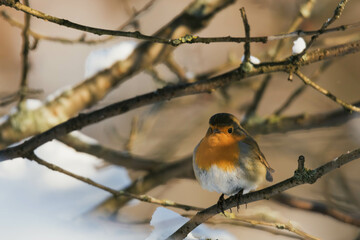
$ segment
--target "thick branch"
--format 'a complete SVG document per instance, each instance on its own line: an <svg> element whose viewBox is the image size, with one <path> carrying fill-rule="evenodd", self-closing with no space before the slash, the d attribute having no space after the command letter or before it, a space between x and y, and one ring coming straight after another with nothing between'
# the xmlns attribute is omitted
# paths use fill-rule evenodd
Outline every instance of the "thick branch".
<svg viewBox="0 0 360 240"><path fill-rule="evenodd" d="M356 159L360 158L360 148L353 151L345 154L344 154L333 160L313 170L301 169L303 170L296 170L293 177L261 190L243 195L238 200L236 196L230 197L224 201L224 210L232 208L240 204L246 204L252 202L270 198L280 193L296 186L308 183L312 184L316 182L319 178L331 171L344 165ZM204 222L215 215L221 212L221 211L216 204L204 210L199 212L190 220L186 223L167 239L182 239L186 237L192 230Z"/></svg>
<svg viewBox="0 0 360 240"><path fill-rule="evenodd" d="M92 106L102 99L112 90L138 72L163 61L175 48L171 46L148 42L144 42L137 45L137 46L129 57L121 61L116 62L110 67L85 80L70 89L63 90L61 94L50 99L40 108L33 110L24 112L20 111L10 116L0 127L0 143L3 145L9 145L27 137L37 134L46 130L77 115L81 111ZM196 32L207 26L211 19L221 10L233 2L235 0L201 0L197 0L183 10L184 11L154 34L158 37L175 38L188 34Z"/></svg>
<svg viewBox="0 0 360 240"><path fill-rule="evenodd" d="M244 73L241 69L237 69L216 77L206 80L193 83L174 85L176 86L168 86L153 92L142 95L117 103L113 104L101 109L92 112L81 114L34 137L17 146L8 148L4 150L0 151L0 161L11 159L16 157L23 156L44 143L55 138L62 136L70 132L101 121L108 118L124 113L137 108L161 101L168 100L179 97L200 93L209 92L213 90L226 85L233 81L238 81L248 77L255 76L261 74L282 71L287 71L292 65L291 59L287 61L271 63L262 63L253 68L252 72ZM335 47L318 50L309 53L305 56L306 58L299 62L302 66L316 61L325 60L332 57L356 52L360 50L360 40L352 43L341 45Z"/></svg>

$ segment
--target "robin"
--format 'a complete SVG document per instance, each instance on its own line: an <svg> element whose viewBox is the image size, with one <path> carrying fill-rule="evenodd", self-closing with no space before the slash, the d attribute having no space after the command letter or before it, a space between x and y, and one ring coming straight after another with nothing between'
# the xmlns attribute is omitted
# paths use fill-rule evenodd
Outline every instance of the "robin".
<svg viewBox="0 0 360 240"><path fill-rule="evenodd" d="M260 184L266 180L272 183L273 179L271 173L275 171L269 165L255 140L254 140L240 124L238 119L231 114L225 113L219 113L212 116L209 121L209 127L205 136L195 148L193 154L193 166L195 175L202 187L210 191L215 191L221 194L217 204L221 211L224 212L223 208L224 194L231 196L237 194L240 196L256 189Z"/></svg>

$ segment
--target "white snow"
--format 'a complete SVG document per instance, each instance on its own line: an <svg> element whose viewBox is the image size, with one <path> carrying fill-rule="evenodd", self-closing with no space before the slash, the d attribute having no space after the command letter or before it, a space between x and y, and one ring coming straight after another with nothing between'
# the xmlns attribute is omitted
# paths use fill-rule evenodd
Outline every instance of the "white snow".
<svg viewBox="0 0 360 240"><path fill-rule="evenodd" d="M90 240L103 239L113 240L118 239L143 239L149 234L147 229L137 228L131 228L127 225L111 224L107 222L99 222L82 215L111 195L87 184L51 170L27 159L18 158L0 162L0 187L2 194L0 194L0 213L1 239L26 239L26 238L43 240L48 239ZM125 168L118 167L104 168L96 171L96 166L100 163L99 159L84 153L79 153L55 140L42 145L35 151L38 156L65 169L85 177L89 177L95 181L115 189L120 189L130 185L130 180Z"/></svg>
<svg viewBox="0 0 360 240"><path fill-rule="evenodd" d="M86 60L85 67L85 78L91 77L98 72L109 67L118 61L126 59L132 53L135 48L137 44L135 41L122 41L116 45L106 48L99 49L92 51L89 55Z"/></svg>
<svg viewBox="0 0 360 240"><path fill-rule="evenodd" d="M306 47L306 43L304 39L301 37L298 38L298 39L293 42L292 53L294 55L301 53Z"/></svg>
<svg viewBox="0 0 360 240"><path fill-rule="evenodd" d="M158 207L153 214L150 224L154 229L150 235L145 240L158 240L165 239L168 237L190 219L184 217L177 213L163 207ZM215 230L208 227L203 224L193 230L185 239L189 240L198 239L214 239L233 240L237 239L235 237L225 231L221 230Z"/></svg>
<svg viewBox="0 0 360 240"><path fill-rule="evenodd" d="M253 56L250 56L250 62L253 64L260 64L261 62L259 59ZM241 62L243 62L245 57L244 54L241 58Z"/></svg>
<svg viewBox="0 0 360 240"><path fill-rule="evenodd" d="M74 131L69 134L73 136L74 137L75 137L84 142L91 145L95 145L99 143L98 142L97 140L86 135L79 131Z"/></svg>
<svg viewBox="0 0 360 240"><path fill-rule="evenodd" d="M34 110L42 106L43 104L40 100L36 99L26 99L26 102L25 100L27 110Z"/></svg>

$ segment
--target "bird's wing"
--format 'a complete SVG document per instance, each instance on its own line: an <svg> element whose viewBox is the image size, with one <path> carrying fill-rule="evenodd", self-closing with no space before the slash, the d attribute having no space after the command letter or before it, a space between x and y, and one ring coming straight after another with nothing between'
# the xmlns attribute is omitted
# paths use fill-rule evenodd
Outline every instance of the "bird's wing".
<svg viewBox="0 0 360 240"><path fill-rule="evenodd" d="M252 152L256 155L263 165L266 167L267 171L266 175L266 179L271 182L273 179L271 173L275 172L273 171L275 170L271 168L264 155L261 151L258 145L254 139L251 137L249 136L242 140L242 141L251 147L253 150Z"/></svg>

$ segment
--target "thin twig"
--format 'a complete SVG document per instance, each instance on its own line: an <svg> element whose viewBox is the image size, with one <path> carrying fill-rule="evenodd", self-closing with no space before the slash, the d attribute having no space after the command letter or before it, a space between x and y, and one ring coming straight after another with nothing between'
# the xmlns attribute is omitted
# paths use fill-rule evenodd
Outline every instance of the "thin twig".
<svg viewBox="0 0 360 240"><path fill-rule="evenodd" d="M17 1L13 0L0 0L0 5L5 5L30 14L36 17L61 25L87 32L99 35L121 36L135 38L158 43L169 44L174 46L178 46L182 44L203 43L207 44L214 42L230 42L239 43L246 42L246 38L240 37L233 37L229 36L225 37L196 37L190 36L177 39L168 39L146 35L137 31L133 32L110 30L86 26L69 21L69 20L57 18L33 9L29 8ZM326 33L336 31L342 31L352 27L358 27L359 23L355 23L321 31L303 31L301 30L285 34L281 34L265 37L251 37L248 42L260 42L265 43L268 41L276 40L298 36L303 36ZM94 44L107 41L109 38L98 40L84 40L83 37L73 40L42 35L31 31L30 34L39 39L43 39L53 41L58 41L64 43L79 43ZM129 24L134 20L130 19L124 25ZM313 0L309 0L310 2L314 2Z"/></svg>
<svg viewBox="0 0 360 240"><path fill-rule="evenodd" d="M118 166L120 166L131 169L149 171L153 170L163 164L162 162L149 159L145 159L140 157L133 156L126 152L118 151L105 147L99 144L93 143L90 144L70 134L62 137L58 140L73 148L77 151L87 153L102 159L108 163Z"/></svg>
<svg viewBox="0 0 360 240"><path fill-rule="evenodd" d="M283 104L283 105L278 108L274 113L274 115L278 116L282 114L301 94L306 88L306 85L302 85L295 90L294 91ZM327 61L323 63L311 77L314 81L318 79L317 78L334 62L332 61Z"/></svg>
<svg viewBox="0 0 360 240"><path fill-rule="evenodd" d="M56 165L43 160L37 156L33 152L27 156L27 157L41 165L42 165L54 171L56 171L76 179L95 187L103 190L110 193L115 197L124 196L139 200L143 202L146 202L163 206L178 208L188 211L191 210L197 211L203 209L196 207L177 203L169 200L165 200L157 199L153 197L146 195L138 195L130 193L123 191L118 191L98 183L88 178L75 174L60 167Z"/></svg>
<svg viewBox="0 0 360 240"><path fill-rule="evenodd" d="M19 99L21 104L25 98L25 96L24 92L26 91L27 87L27 78L29 67L29 62L28 58L29 52L29 40L28 31L30 27L30 20L31 16L30 15L25 13L24 16L24 27L22 33L23 42L22 51L22 69L20 87L20 94ZM24 5L29 6L29 0L24 0Z"/></svg>
<svg viewBox="0 0 360 240"><path fill-rule="evenodd" d="M87 40L85 36L83 35L76 39L70 39L59 37L54 37L43 35L29 29L28 34L38 40L44 40L63 43L64 44L79 44L77 43L84 44L97 44L106 42L114 38L114 36L108 36L105 38L97 40ZM146 11L153 5L156 0L151 0L142 8L134 13L133 14L127 21L117 28L117 30L122 30L136 21L140 15ZM8 22L12 25L18 27L23 28L23 24L19 22L18 22L12 18L11 18L4 10L0 12L2 17Z"/></svg>
<svg viewBox="0 0 360 240"><path fill-rule="evenodd" d="M342 106L350 111L353 111L360 112L360 108L345 102L334 95L327 90L321 87L315 83L310 79L304 75L299 71L296 71L295 74L307 85L309 85L321 93L329 98Z"/></svg>
<svg viewBox="0 0 360 240"><path fill-rule="evenodd" d="M141 33L138 31L133 32L125 31L120 31L98 28L83 25L64 19L58 18L54 16L49 15L35 9L30 8L16 0L0 0L0 6L4 5L29 14L33 16L53 23L71 28L86 32L92 33L98 35L109 35L116 36L129 37L149 41L156 43L168 44L173 46L177 46L181 44L186 42L190 43L197 38L190 36L184 36L183 38L175 39L167 39L155 36L146 35ZM223 7L233 2L235 0L227 0L227 2L224 2ZM202 40L206 43L208 41L206 38ZM257 41L264 41L264 39L257 39ZM225 37L220 39L229 39Z"/></svg>
<svg viewBox="0 0 360 240"><path fill-rule="evenodd" d="M243 217L236 216L233 214L228 214L226 211L225 214L226 216L230 221L227 222L230 223L234 221L245 223L247 223L253 226L264 226L273 227L277 229L284 230L294 233L301 237L305 239L314 240L319 240L319 238L313 236L299 229L293 225L289 222L288 223L278 222L273 222L258 220L250 219ZM225 222L223 219L221 222Z"/></svg>
<svg viewBox="0 0 360 240"><path fill-rule="evenodd" d="M333 16L323 23L322 27L319 29L318 33L313 36L312 37L310 41L307 45L305 49L299 54L299 57L302 57L312 45L315 41L328 27L331 24L340 17L345 7L345 6L349 0L341 0L334 12Z"/></svg>
<svg viewBox="0 0 360 240"><path fill-rule="evenodd" d="M165 64L169 69L171 71L178 77L180 83L181 82L188 82L185 71L184 70L175 60L172 54L170 54L167 59L166 58Z"/></svg>
<svg viewBox="0 0 360 240"><path fill-rule="evenodd" d="M130 185L124 191L135 194L143 194L160 185L165 184L170 180L176 178L188 178L195 179L192 167L192 158L193 157L189 156L175 162L162 165L158 167L144 176L139 178ZM110 197L106 199L95 207L90 213L90 214L107 218L115 215L121 207L123 207L131 198L124 196L116 198Z"/></svg>
<svg viewBox="0 0 360 240"><path fill-rule="evenodd" d="M7 95L3 97L0 97L0 107L6 106L16 101L20 98L21 92L24 96L29 97L33 97L43 93L43 90L39 89L31 89L27 88L25 89L21 89L13 93Z"/></svg>
<svg viewBox="0 0 360 240"><path fill-rule="evenodd" d="M200 81L194 83L182 84L171 86L167 86L161 89L116 103L115 103L104 108L87 113L83 113L42 133L37 135L21 144L0 151L0 162L24 155L26 153L30 152L37 147L48 141L84 127L101 121L108 118L124 113L137 108L162 101L168 100L179 97L201 93L210 92L215 89L226 85L234 81L239 81L245 78L262 74L283 71L288 71L289 66L292 66L292 61L288 60L280 62L262 63L253 68L251 72L245 73L238 69L226 73L215 77L208 80ZM316 50L307 54L307 59L302 59L299 63L301 66L318 61L326 60L335 56L339 56L360 51L360 41L355 42L328 48Z"/></svg>
<svg viewBox="0 0 360 240"><path fill-rule="evenodd" d="M299 209L306 210L323 214L330 216L342 222L350 224L356 226L360 227L360 215L358 214L351 214L343 212L337 209L324 204L323 203L297 197L292 196L288 194L282 193L271 198L282 204Z"/></svg>
<svg viewBox="0 0 360 240"><path fill-rule="evenodd" d="M245 124L251 117L255 115L261 100L272 78L272 75L267 75L263 80L260 86L257 90L254 95L254 98L251 104L247 110L243 118L242 123L243 124ZM292 35L294 30L298 28L305 18L308 18L311 14L315 1L313 0L308 0L307 2L300 6L298 14L294 20L292 22L288 30L288 32L293 32L289 34ZM272 56L271 54L271 59L272 61L277 60L281 52L285 45L285 40L283 37L276 45L274 49Z"/></svg>
<svg viewBox="0 0 360 240"><path fill-rule="evenodd" d="M250 61L250 40L249 42L250 36L250 25L249 25L245 10L245 9L243 6L240 10L241 15L243 22L245 34L244 54L244 62L247 63Z"/></svg>
<svg viewBox="0 0 360 240"><path fill-rule="evenodd" d="M294 176L276 184L261 190L243 195L239 198L235 196L230 197L224 201L224 205L223 211L234 207L238 205L246 204L252 202L270 198L282 192L299 185L306 184L311 184L315 183L318 179L331 171L340 167L356 159L360 158L360 148L351 152L344 154L329 162L313 170L303 169L301 170L299 169L295 171ZM221 212L221 211L216 204L204 210L199 212L190 220L178 229L178 230L166 239L172 239L172 240L185 238L192 230L210 218L217 214Z"/></svg>

